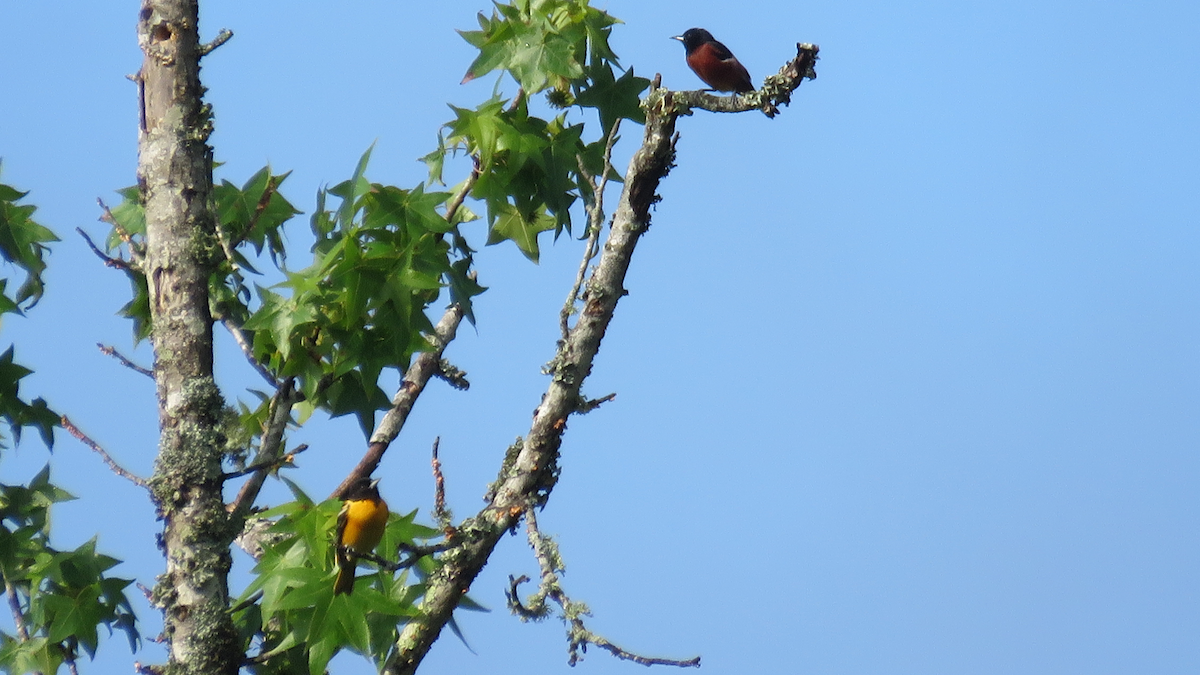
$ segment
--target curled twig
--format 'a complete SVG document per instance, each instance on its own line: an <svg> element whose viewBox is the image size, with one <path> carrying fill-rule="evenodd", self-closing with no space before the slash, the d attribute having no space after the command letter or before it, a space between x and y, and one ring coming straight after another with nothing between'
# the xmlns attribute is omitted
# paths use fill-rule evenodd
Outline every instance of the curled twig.
<svg viewBox="0 0 1200 675"><path fill-rule="evenodd" d="M700 657L682 660L642 656L621 648L605 638L589 630L583 622L583 617L590 616L590 611L584 603L571 600L562 588L558 575L563 571L564 567L557 544L550 538L543 535L538 527L535 509L530 508L525 511L528 539L539 565L541 577L538 590L524 603L519 598L519 585L529 579L524 576L517 578L509 577L510 587L506 594L510 609L524 620L539 620L548 616L550 610L545 600L550 600L559 606L560 616L567 627L569 664L573 666L582 658L589 644L606 650L619 659L632 661L644 665L665 665L679 667L699 667Z"/></svg>

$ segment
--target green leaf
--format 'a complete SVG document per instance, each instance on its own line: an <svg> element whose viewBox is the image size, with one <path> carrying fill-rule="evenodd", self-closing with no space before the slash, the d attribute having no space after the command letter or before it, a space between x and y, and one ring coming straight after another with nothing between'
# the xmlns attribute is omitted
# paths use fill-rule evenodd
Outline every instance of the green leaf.
<svg viewBox="0 0 1200 675"><path fill-rule="evenodd" d="M492 245L510 239L528 259L536 263L539 256L539 248L536 236L542 232L555 229L557 223L556 219L540 210L529 218L522 214L512 205L505 203L497 206L496 220L489 233L488 244Z"/></svg>
<svg viewBox="0 0 1200 675"><path fill-rule="evenodd" d="M612 68L607 64L588 67L588 84L580 89L575 98L576 104L580 106L597 108L602 128L602 137L606 138L617 119L628 119L641 124L645 124L645 112L641 109L640 99L641 93L649 87L650 83L648 79L635 76L632 68L623 73L620 78L614 79Z"/></svg>
<svg viewBox="0 0 1200 675"><path fill-rule="evenodd" d="M24 305L24 310L34 307L44 293L44 283L42 275L46 268L45 257L49 251L47 244L59 240L52 232L32 219L32 215L36 210L36 206L16 204L28 194L6 185L0 184L0 257L24 270L26 276L15 297L4 305Z"/></svg>

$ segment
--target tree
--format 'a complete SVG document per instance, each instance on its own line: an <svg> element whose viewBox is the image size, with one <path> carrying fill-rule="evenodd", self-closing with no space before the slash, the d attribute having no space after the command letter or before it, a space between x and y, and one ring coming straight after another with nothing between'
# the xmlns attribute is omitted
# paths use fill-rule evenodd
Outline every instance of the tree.
<svg viewBox="0 0 1200 675"><path fill-rule="evenodd" d="M673 164L676 120L694 109L775 114L814 67L817 49L808 44L757 92L734 98L670 91L621 67L607 40L616 20L580 0L528 0L500 6L463 37L480 51L465 81L501 71L521 86L510 100L495 96L473 109L455 108L436 149L428 155L429 181L408 189L368 181L369 149L349 179L319 194L312 221L313 263L297 271L288 266L283 227L298 212L279 190L288 176L264 169L240 186L214 183L211 112L203 100L199 61L230 37L224 32L207 45L199 39L197 2L163 0L144 3L137 28L145 62L136 78L140 102L138 183L104 216L113 229L98 256L128 276L134 293L125 310L139 336L152 341L161 434L155 472L148 481L129 477L148 490L165 523L161 545L168 564L152 595L164 614L172 672L232 673L244 666L266 672L319 671L343 647L372 656L386 673L414 672L458 606L471 604L467 591L501 536L524 522L542 570L537 592L522 601L517 578L510 584L509 607L524 618L542 618L555 602L568 626L572 662L589 643L635 661L687 665L699 662L647 659L627 652L585 629L583 606L568 599L557 581L561 556L535 523L558 478L558 451L570 415L590 412L607 399L588 399L581 390L619 300L635 246L648 228L658 186ZM417 398L434 376L462 386L466 380L441 356L481 292L471 244L460 226L476 219L466 199L484 210L489 245L511 240L526 257L537 261L541 233L581 235L587 250L560 316L561 340L547 371L552 378L527 434L507 450L484 509L457 524L439 503L434 510L437 529L414 523L415 513L393 515L375 561L382 572L361 580L352 595L333 596L331 529L341 492L355 479L369 475L400 432ZM42 568L62 555L48 547L44 510L61 495L42 475L27 488L6 488L41 510L9 496L7 519L25 518L8 535L21 542L2 563L19 635L6 637L3 657L10 670L50 672L94 646L97 623L116 625L137 637L123 592L129 581L103 577L113 560L85 550L88 612L75 611L71 623L42 608L72 597L80 608L85 594ZM287 448L288 424L303 424L316 412L356 415L369 440L362 460L331 498L319 503L291 483L297 500L264 512L256 504L260 489L304 448ZM218 322L233 336L268 387L255 406L229 403L213 375L213 326ZM3 252L30 273L12 306L37 298L38 253L51 236L25 220L22 243ZM6 413L14 431L34 425L48 436L53 416L41 402L21 403L13 369ZM235 541L259 558L256 580L236 598L227 581ZM623 121L645 125L642 143L623 176L610 163ZM556 110L597 109L598 130L588 133L565 112L538 118L539 94ZM438 190L448 161L461 154L474 164L466 178L449 190ZM604 194L612 181L624 185L605 240ZM384 371L404 372L400 388L390 397L379 385ZM435 324L428 316L445 289L451 304ZM251 276L283 279L269 288L248 282ZM243 482L228 504L223 489L235 479ZM575 202L582 202L583 226L571 220ZM66 417L62 427L91 443ZM264 263L276 266L276 276L259 274Z"/></svg>

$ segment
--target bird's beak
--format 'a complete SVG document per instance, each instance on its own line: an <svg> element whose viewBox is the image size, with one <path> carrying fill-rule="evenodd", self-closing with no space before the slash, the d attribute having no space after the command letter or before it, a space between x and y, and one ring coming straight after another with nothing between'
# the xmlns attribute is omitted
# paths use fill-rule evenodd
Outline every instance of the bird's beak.
<svg viewBox="0 0 1200 675"><path fill-rule="evenodd" d="M681 36L672 36L670 39L682 41L684 40L683 36L679 35Z"/></svg>
<svg viewBox="0 0 1200 675"><path fill-rule="evenodd" d="M371 481L370 486L371 489L377 488L378 485L380 481L380 479L375 479Z"/></svg>

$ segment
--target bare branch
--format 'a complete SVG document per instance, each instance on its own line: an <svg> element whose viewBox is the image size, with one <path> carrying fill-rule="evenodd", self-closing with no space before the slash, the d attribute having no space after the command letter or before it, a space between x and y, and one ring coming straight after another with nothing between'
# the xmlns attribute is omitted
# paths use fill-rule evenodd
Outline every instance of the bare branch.
<svg viewBox="0 0 1200 675"><path fill-rule="evenodd" d="M585 414L593 411L602 405L615 399L617 393L612 393L597 399L592 399L584 400L580 405L577 411L577 414Z"/></svg>
<svg viewBox="0 0 1200 675"><path fill-rule="evenodd" d="M222 480L229 480L251 474L260 471L270 473L284 465L293 463L295 456L309 449L308 444L301 444L291 451L277 458L267 461L266 460L257 462L240 470L226 473L222 475Z"/></svg>
<svg viewBox="0 0 1200 675"><path fill-rule="evenodd" d="M253 347L242 328L231 318L227 316L219 316L218 318L233 338L252 368L269 384L274 388L278 388L280 384L273 374L255 357Z"/></svg>
<svg viewBox="0 0 1200 675"><path fill-rule="evenodd" d="M138 365L121 354L114 348L97 342L97 346L102 353L118 360L121 364L134 371L153 379L154 375L152 370Z"/></svg>
<svg viewBox="0 0 1200 675"><path fill-rule="evenodd" d="M294 391L295 377L289 377L282 382L270 402L267 419L250 479L241 488L237 496L227 509L230 513L244 517L249 511L257 497L266 479L267 473L291 456L303 451L307 446L300 446L281 459L284 432L291 417L291 409L299 399L298 393Z"/></svg>
<svg viewBox="0 0 1200 675"><path fill-rule="evenodd" d="M390 561L372 552L351 551L348 547L341 547L346 553L352 552L357 558L375 563L382 569L390 572L394 572L414 566L420 559L449 549L453 544L449 541L444 541L436 544L421 546L408 545L402 542L398 545L397 554L406 556L395 562Z"/></svg>
<svg viewBox="0 0 1200 675"><path fill-rule="evenodd" d="M206 56L233 37L233 32L227 28L222 28L213 40L198 47L200 57Z"/></svg>
<svg viewBox="0 0 1200 675"><path fill-rule="evenodd" d="M588 268L598 251L598 241L602 230L604 217L603 207L604 193L612 170L611 155L621 122L619 117L610 130L605 147L600 182L585 169L582 156L577 157L581 174L589 184L593 194L593 203L588 206L588 237L584 255L582 259L573 285L560 313L560 331L564 341L569 337L569 317L575 313L576 305Z"/></svg>
<svg viewBox="0 0 1200 675"><path fill-rule="evenodd" d="M96 452L115 474L130 481L141 488L150 490L146 481L121 467L102 447L76 427L66 415L60 417L60 425L70 434Z"/></svg>
<svg viewBox="0 0 1200 675"><path fill-rule="evenodd" d="M431 465L435 483L435 504L433 512L434 519L442 527L443 531L452 531L452 518L446 506L445 487L445 480L441 468L441 463L438 455L440 442L440 437L436 437L432 449Z"/></svg>
<svg viewBox="0 0 1200 675"><path fill-rule="evenodd" d="M133 273L133 266L127 261L118 257L116 258L109 256L101 251L95 244L88 234L81 228L77 227L76 230L85 240L89 247L96 256L100 258L105 266L116 269L119 269L127 273Z"/></svg>
<svg viewBox="0 0 1200 675"><path fill-rule="evenodd" d="M21 641L28 641L30 637L26 627L25 618L24 614L21 608L21 604L15 588L6 577L4 581L7 599L13 618L14 624Z"/></svg>
<svg viewBox="0 0 1200 675"><path fill-rule="evenodd" d="M466 373L452 364L447 359L441 359L438 364L438 368L434 376L442 380L455 389L462 391L469 390L470 386Z"/></svg>
<svg viewBox="0 0 1200 675"><path fill-rule="evenodd" d="M240 283L241 279L240 272L241 268L236 260L233 248L235 247L229 240L222 227L215 228L217 238L226 259L231 267L233 274Z"/></svg>
<svg viewBox="0 0 1200 675"><path fill-rule="evenodd" d="M583 622L583 617L592 615L585 604L571 600L562 588L559 577L564 568L557 544L550 538L542 534L537 524L536 509L528 509L525 514L528 540L539 565L541 577L538 590L525 602L520 601L518 586L529 579L524 576L516 579L509 577L510 589L505 593L510 609L524 620L541 620L550 614L547 598L559 606L561 618L567 626L569 665L573 666L582 659L588 645L594 645L608 651L618 658L645 665L666 665L680 667L700 667L700 656L685 660L681 660L642 656L622 649L605 638L590 631Z"/></svg>
<svg viewBox="0 0 1200 675"><path fill-rule="evenodd" d="M481 164L478 156L473 156L473 170L460 190L447 204L445 219L452 223L457 211L471 191L481 175Z"/></svg>

